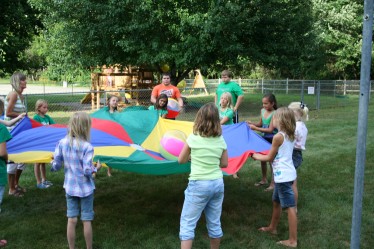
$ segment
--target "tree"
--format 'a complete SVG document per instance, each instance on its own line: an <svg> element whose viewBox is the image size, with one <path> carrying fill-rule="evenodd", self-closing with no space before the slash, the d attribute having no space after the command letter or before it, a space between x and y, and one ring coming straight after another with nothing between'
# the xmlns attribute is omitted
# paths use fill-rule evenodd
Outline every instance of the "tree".
<svg viewBox="0 0 374 249"><path fill-rule="evenodd" d="M26 68L26 63L21 58L20 56L29 45L33 37L37 32L41 26L37 12L28 4L27 0L2 0L0 6L0 76L2 76L6 73L12 73L16 70Z"/></svg>
<svg viewBox="0 0 374 249"><path fill-rule="evenodd" d="M184 78L193 69L199 68L203 70L213 67L218 69L243 67L241 57L270 68L278 68L287 75L300 75L299 65L305 48L310 40L308 36L312 21L309 14L310 0L275 0L266 2L259 0L246 1L234 0L219 1L163 0L62 0L58 1L42 0L30 0L31 3L43 13L43 19L46 27L45 40L49 45L47 61L49 66L69 70L78 65L88 68L93 66L118 64L150 67L160 72L162 65L168 64L175 83Z"/></svg>
<svg viewBox="0 0 374 249"><path fill-rule="evenodd" d="M362 27L363 1L353 0L314 0L314 11L316 18L315 27L315 31L317 35L317 42L320 48L320 54L324 54L324 67L320 76L323 78L327 78L358 79L360 74L360 67L362 35Z"/></svg>

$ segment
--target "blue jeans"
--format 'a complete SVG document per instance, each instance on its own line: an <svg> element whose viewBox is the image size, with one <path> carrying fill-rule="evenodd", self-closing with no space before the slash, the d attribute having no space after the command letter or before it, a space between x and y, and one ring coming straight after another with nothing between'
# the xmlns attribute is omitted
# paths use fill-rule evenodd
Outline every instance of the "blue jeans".
<svg viewBox="0 0 374 249"><path fill-rule="evenodd" d="M79 216L80 213L81 217L81 221L92 221L94 218L93 203L94 199L94 195L92 192L92 194L86 197L77 197L66 194L67 206L67 217L70 218L74 218Z"/></svg>
<svg viewBox="0 0 374 249"><path fill-rule="evenodd" d="M280 203L282 208L284 208L295 207L295 203L294 194L292 187L293 181L289 181L291 182L275 183L275 185L274 190L272 198L273 201Z"/></svg>
<svg viewBox="0 0 374 249"><path fill-rule="evenodd" d="M195 230L197 223L203 211L205 212L206 224L208 231L209 238L221 238L223 235L220 219L222 210L222 206L224 195L224 187L223 178L214 180L190 180L187 188L185 191L185 197L180 222L180 232L179 234L180 240L193 240L195 236L194 230Z"/></svg>
<svg viewBox="0 0 374 249"><path fill-rule="evenodd" d="M0 186L0 209L1 207L1 206L4 194L5 190L5 186Z"/></svg>

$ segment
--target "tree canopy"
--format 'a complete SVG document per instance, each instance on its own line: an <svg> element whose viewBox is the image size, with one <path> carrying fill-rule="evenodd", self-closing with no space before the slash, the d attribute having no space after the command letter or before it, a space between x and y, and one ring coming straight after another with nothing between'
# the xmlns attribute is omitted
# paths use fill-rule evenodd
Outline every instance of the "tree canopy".
<svg viewBox="0 0 374 249"><path fill-rule="evenodd" d="M12 72L18 69L27 67L26 63L22 58L22 54L29 45L35 35L41 26L41 24L38 18L38 14L27 2L27 0L2 0L0 6L0 76L5 75L3 73Z"/></svg>
<svg viewBox="0 0 374 249"><path fill-rule="evenodd" d="M209 0L205 1L191 0L50 0L3 0L0 6L2 13L0 20L0 76L18 69L23 69L35 74L37 68L46 67L49 77L56 80L76 80L76 76L102 65L133 65L161 72L167 64L175 84L194 69L200 69L204 75L214 75L224 69L230 69L240 76L243 71L249 71L260 67L281 77L309 79L313 78L326 79L336 78L359 79L361 51L363 2L358 0L247 0ZM44 28L40 34L36 36L42 25L38 19L42 20Z"/></svg>
<svg viewBox="0 0 374 249"><path fill-rule="evenodd" d="M168 64L176 81L184 77L193 69L199 68L203 71L212 68L241 67L240 58L253 61L266 67L280 69L286 76L301 77L301 62L306 47L311 40L309 32L313 24L310 0L276 0L265 2L261 0L244 1L236 0L227 1L157 0L63 0L59 1L43 0L30 0L31 4L43 13L44 24L47 29L45 40L49 45L46 53L49 67L58 66L59 70L73 68L77 66L90 67L103 64L110 65L116 64L145 66L161 71L161 65Z"/></svg>

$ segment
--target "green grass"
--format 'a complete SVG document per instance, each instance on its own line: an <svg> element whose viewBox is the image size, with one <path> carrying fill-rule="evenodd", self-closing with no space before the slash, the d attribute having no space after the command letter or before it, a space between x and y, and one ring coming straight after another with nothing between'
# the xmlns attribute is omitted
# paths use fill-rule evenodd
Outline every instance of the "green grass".
<svg viewBox="0 0 374 249"><path fill-rule="evenodd" d="M304 161L298 172L299 197L298 230L299 248L349 248L353 199L357 122L357 99L350 97L344 105L310 112L310 120L307 124L309 131L307 150L304 154ZM99 173L96 183L97 190L95 194L94 249L139 248L178 248L180 243L178 238L180 213L183 203L183 193L188 181L188 174L161 176L149 176L113 170L113 178L106 177L105 170ZM31 249L48 248L54 249L67 248L66 233L65 200L63 187L63 172L48 173L48 177L55 185L49 189L41 190L36 188L33 173L33 166L29 164L21 178L21 184L28 189L23 198L16 199L5 195L0 216L0 237L8 240L9 248ZM272 236L258 232L258 228L269 223L272 209L271 193L263 192L263 188L257 188L252 185L260 179L260 163L249 159L239 173L240 179L236 180L231 177L225 177L225 197L222 216L222 224L224 235L220 248L234 249L249 248L281 248L274 243L288 236L287 216L285 212L278 227L279 235ZM369 128L367 139L367 154L361 235L361 248L371 248L374 243L373 230L374 213L372 211L374 201L370 194L374 189L374 163L371 155L374 150L374 132ZM240 112L243 119L258 119L261 103L261 95L247 95L245 104ZM194 248L210 248L204 218L197 225ZM77 228L77 248L85 248L81 223ZM277 96L281 107L295 100L290 96ZM69 112L57 112L50 115L55 119L67 120ZM374 110L372 102L369 107L369 125L374 121ZM207 97L195 102L200 103L212 100Z"/></svg>

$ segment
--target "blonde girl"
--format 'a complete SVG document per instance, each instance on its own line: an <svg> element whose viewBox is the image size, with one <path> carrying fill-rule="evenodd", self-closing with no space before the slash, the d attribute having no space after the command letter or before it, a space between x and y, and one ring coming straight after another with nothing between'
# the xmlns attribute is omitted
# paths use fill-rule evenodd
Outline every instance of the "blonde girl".
<svg viewBox="0 0 374 249"><path fill-rule="evenodd" d="M222 125L227 125L234 124L233 120L234 114L232 103L232 96L230 92L223 92L220 98L220 105L219 109L220 123Z"/></svg>
<svg viewBox="0 0 374 249"><path fill-rule="evenodd" d="M187 188L184 193L185 197L180 220L180 231L179 235L182 249L191 249L195 233L195 227L203 211L204 211L210 242L210 248L219 248L220 240L223 235L220 220L224 195L224 188L223 175L221 169L227 167L228 163L227 145L223 139L218 110L214 103L209 103L201 107L196 116L193 128L193 133L189 136L185 145L178 159L179 163L186 163L191 157L191 171Z"/></svg>
<svg viewBox="0 0 374 249"><path fill-rule="evenodd" d="M69 248L75 248L75 240L77 217L80 216L83 223L84 235L87 248L92 248L92 241L93 239L91 222L94 218L93 202L95 186L92 174L102 168L99 161L96 168L92 161L94 153L93 147L89 142L90 138L91 120L87 113L81 112L77 112L69 119L68 132L67 136L60 140L55 149L51 171L58 171L63 165L65 174L64 187L66 194L68 223L67 226L67 236Z"/></svg>
<svg viewBox="0 0 374 249"><path fill-rule="evenodd" d="M45 99L40 99L36 101L35 108L35 113L36 113L33 118L33 119L42 124L45 126L52 125L50 124L55 124L55 122L48 114L47 116L48 108L48 103ZM36 163L34 166L34 173L36 180L37 184L36 185L38 189L44 189L48 188L53 185L52 182L48 181L46 178L46 170L45 163Z"/></svg>
<svg viewBox="0 0 374 249"><path fill-rule="evenodd" d="M294 112L290 109L286 107L278 109L273 118L274 126L280 131L274 136L271 148L268 154L264 155L256 153L251 157L255 160L266 161L273 161L272 165L275 184L272 198L273 202L273 209L271 221L269 226L259 228L259 231L266 232L273 234L277 234L277 226L280 220L282 209L287 211L288 215L289 231L289 236L288 240L278 241L277 244L289 247L297 247L297 224L296 207L293 189L292 187L293 183L296 179L296 170L293 164L292 155L294 145L296 124Z"/></svg>
<svg viewBox="0 0 374 249"><path fill-rule="evenodd" d="M295 143L292 156L295 169L298 169L299 166L301 166L303 160L302 153L305 149L306 139L307 141L308 130L306 126L304 121L308 121L308 115L309 111L305 104L301 102L291 102L288 107L294 112L295 116L296 123L295 138ZM295 180L293 185L293 189L295 194L295 199L296 209L297 211L298 195L297 180Z"/></svg>

